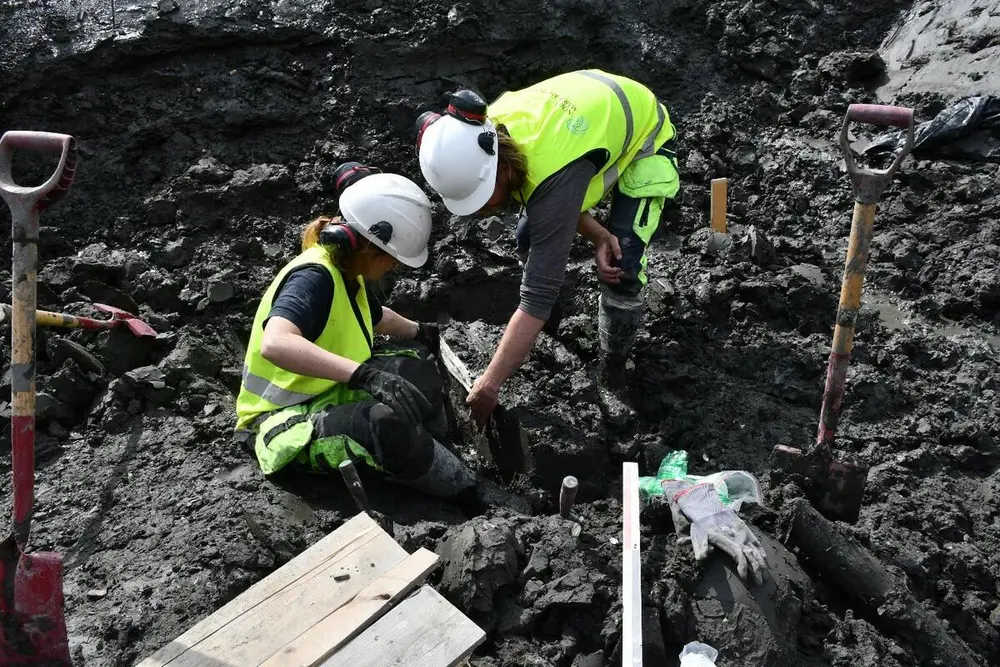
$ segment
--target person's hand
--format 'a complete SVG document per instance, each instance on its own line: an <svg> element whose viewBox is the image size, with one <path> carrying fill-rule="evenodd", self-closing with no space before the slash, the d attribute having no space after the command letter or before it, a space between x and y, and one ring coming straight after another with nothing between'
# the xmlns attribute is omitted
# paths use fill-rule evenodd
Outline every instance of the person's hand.
<svg viewBox="0 0 1000 667"><path fill-rule="evenodd" d="M480 430L484 428L490 416L498 404L499 394L499 387L492 384L484 376L480 376L474 383L472 388L467 397L466 402L470 408L472 417Z"/></svg>
<svg viewBox="0 0 1000 667"><path fill-rule="evenodd" d="M435 323L422 322L418 324L417 334L414 338L415 341L422 344L427 347L429 351L436 355L440 354L440 333L439 326Z"/></svg>
<svg viewBox="0 0 1000 667"><path fill-rule="evenodd" d="M353 389L364 389L376 399L393 409L400 417L413 426L422 425L431 413L431 405L418 388L402 377L375 368L363 362L353 373L347 385Z"/></svg>
<svg viewBox="0 0 1000 667"><path fill-rule="evenodd" d="M619 283L625 272L620 268L613 266L613 262L622 259L622 252L617 237L609 233L601 238L595 245L595 261L597 266L598 276L601 281L608 284L615 284Z"/></svg>

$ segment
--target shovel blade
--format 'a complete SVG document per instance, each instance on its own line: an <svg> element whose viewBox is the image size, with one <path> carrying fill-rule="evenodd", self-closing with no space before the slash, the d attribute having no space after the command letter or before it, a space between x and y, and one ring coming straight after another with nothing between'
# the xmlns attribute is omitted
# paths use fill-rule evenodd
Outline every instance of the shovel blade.
<svg viewBox="0 0 1000 667"><path fill-rule="evenodd" d="M19 551L12 539L0 546L3 555L13 557L0 559L0 579L3 583L3 589L0 593L0 665L9 666L56 667L71 666L64 612L63 581L63 563L60 555L52 552L42 552L18 555Z"/></svg>
<svg viewBox="0 0 1000 667"><path fill-rule="evenodd" d="M147 324L129 312L107 304L95 303L94 306L97 310L111 314L114 320L124 323L129 329L133 335L140 337L156 337L157 333Z"/></svg>
<svg viewBox="0 0 1000 667"><path fill-rule="evenodd" d="M837 460L820 449L807 452L796 448L779 445L772 451L770 479L772 488L790 481L798 483L811 503L828 519L854 523L858 519L866 486L869 466L863 463Z"/></svg>

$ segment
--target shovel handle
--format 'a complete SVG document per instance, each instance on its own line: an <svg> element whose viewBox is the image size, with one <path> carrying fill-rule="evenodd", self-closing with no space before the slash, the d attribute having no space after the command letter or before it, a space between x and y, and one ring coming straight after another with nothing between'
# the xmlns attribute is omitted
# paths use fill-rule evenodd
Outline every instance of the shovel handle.
<svg viewBox="0 0 1000 667"><path fill-rule="evenodd" d="M63 197L69 190L75 177L77 158L77 143L74 137L64 134L30 131L7 131L0 139L0 194L13 209L16 203L27 208L35 207L40 212ZM60 153L60 160L56 169L47 181L41 185L34 187L18 186L12 177L12 157L15 150L20 150L44 153Z"/></svg>
<svg viewBox="0 0 1000 667"><path fill-rule="evenodd" d="M847 111L847 119L855 122L879 126L888 126L905 128L913 124L913 109L888 105L866 104L850 104Z"/></svg>
<svg viewBox="0 0 1000 667"><path fill-rule="evenodd" d="M861 204L875 204L881 195L891 182L906 155L911 151L914 141L914 115L912 109L887 105L853 104L848 107L841 130L839 142L853 189L856 201ZM872 125L906 128L907 135L905 143L888 169L882 170L863 169L858 167L852 153L848 136L849 125L852 121Z"/></svg>

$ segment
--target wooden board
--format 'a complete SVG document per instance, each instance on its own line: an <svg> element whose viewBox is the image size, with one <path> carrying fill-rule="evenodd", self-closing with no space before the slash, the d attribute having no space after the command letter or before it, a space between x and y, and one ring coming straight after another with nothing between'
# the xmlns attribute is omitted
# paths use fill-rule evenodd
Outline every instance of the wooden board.
<svg viewBox="0 0 1000 667"><path fill-rule="evenodd" d="M406 559L408 554L367 515L360 513L311 547L142 662L138 667L237 667L256 666L277 652L290 640L300 636L335 610L353 599L372 582Z"/></svg>
<svg viewBox="0 0 1000 667"><path fill-rule="evenodd" d="M431 570L438 565L439 558L437 554L421 548L368 586L349 602L339 608L291 642L269 659L262 663L261 667L312 667L316 665L384 615L390 607L408 594L423 581Z"/></svg>
<svg viewBox="0 0 1000 667"><path fill-rule="evenodd" d="M439 593L429 586L424 585L349 643L322 663L323 667L390 667L398 665L409 667L454 667L462 663L485 638L485 632L444 599Z"/></svg>
<svg viewBox="0 0 1000 667"><path fill-rule="evenodd" d="M715 232L726 233L727 229L727 196L728 178L719 178L711 180L711 227Z"/></svg>
<svg viewBox="0 0 1000 667"><path fill-rule="evenodd" d="M642 667L642 599L641 584L639 483L638 466L637 462L623 462L623 538L622 585L623 607L622 636L622 667Z"/></svg>

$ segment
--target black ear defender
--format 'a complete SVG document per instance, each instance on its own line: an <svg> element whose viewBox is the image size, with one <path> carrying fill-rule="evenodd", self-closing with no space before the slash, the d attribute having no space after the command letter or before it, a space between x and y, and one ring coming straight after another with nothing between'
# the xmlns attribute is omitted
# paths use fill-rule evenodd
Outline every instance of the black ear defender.
<svg viewBox="0 0 1000 667"><path fill-rule="evenodd" d="M471 125L485 126L487 115L488 106L480 95L470 89L462 89L450 94L449 103L444 114ZM429 126L442 117L439 113L428 111L420 115L414 125L417 133L416 146L419 151L423 134ZM495 154L493 143L496 136L495 132L485 130L478 135L478 145L486 152L491 155Z"/></svg>
<svg viewBox="0 0 1000 667"><path fill-rule="evenodd" d="M331 246L342 251L350 251L356 249L358 245L358 233L345 222L335 222L327 225L319 234L319 244L326 246ZM334 189L338 199L348 187L370 174L381 173L380 169L368 166L355 161L341 163L334 171Z"/></svg>
<svg viewBox="0 0 1000 667"><path fill-rule="evenodd" d="M319 238L319 243L324 246L332 246L338 250L346 252L356 249L358 244L358 234L352 229L348 223L342 222L329 223L320 233Z"/></svg>
<svg viewBox="0 0 1000 667"><path fill-rule="evenodd" d="M338 197L342 194L345 189L356 182L369 175L377 173L382 173L380 169L364 165L358 162L344 162L336 168L334 172L334 189Z"/></svg>

